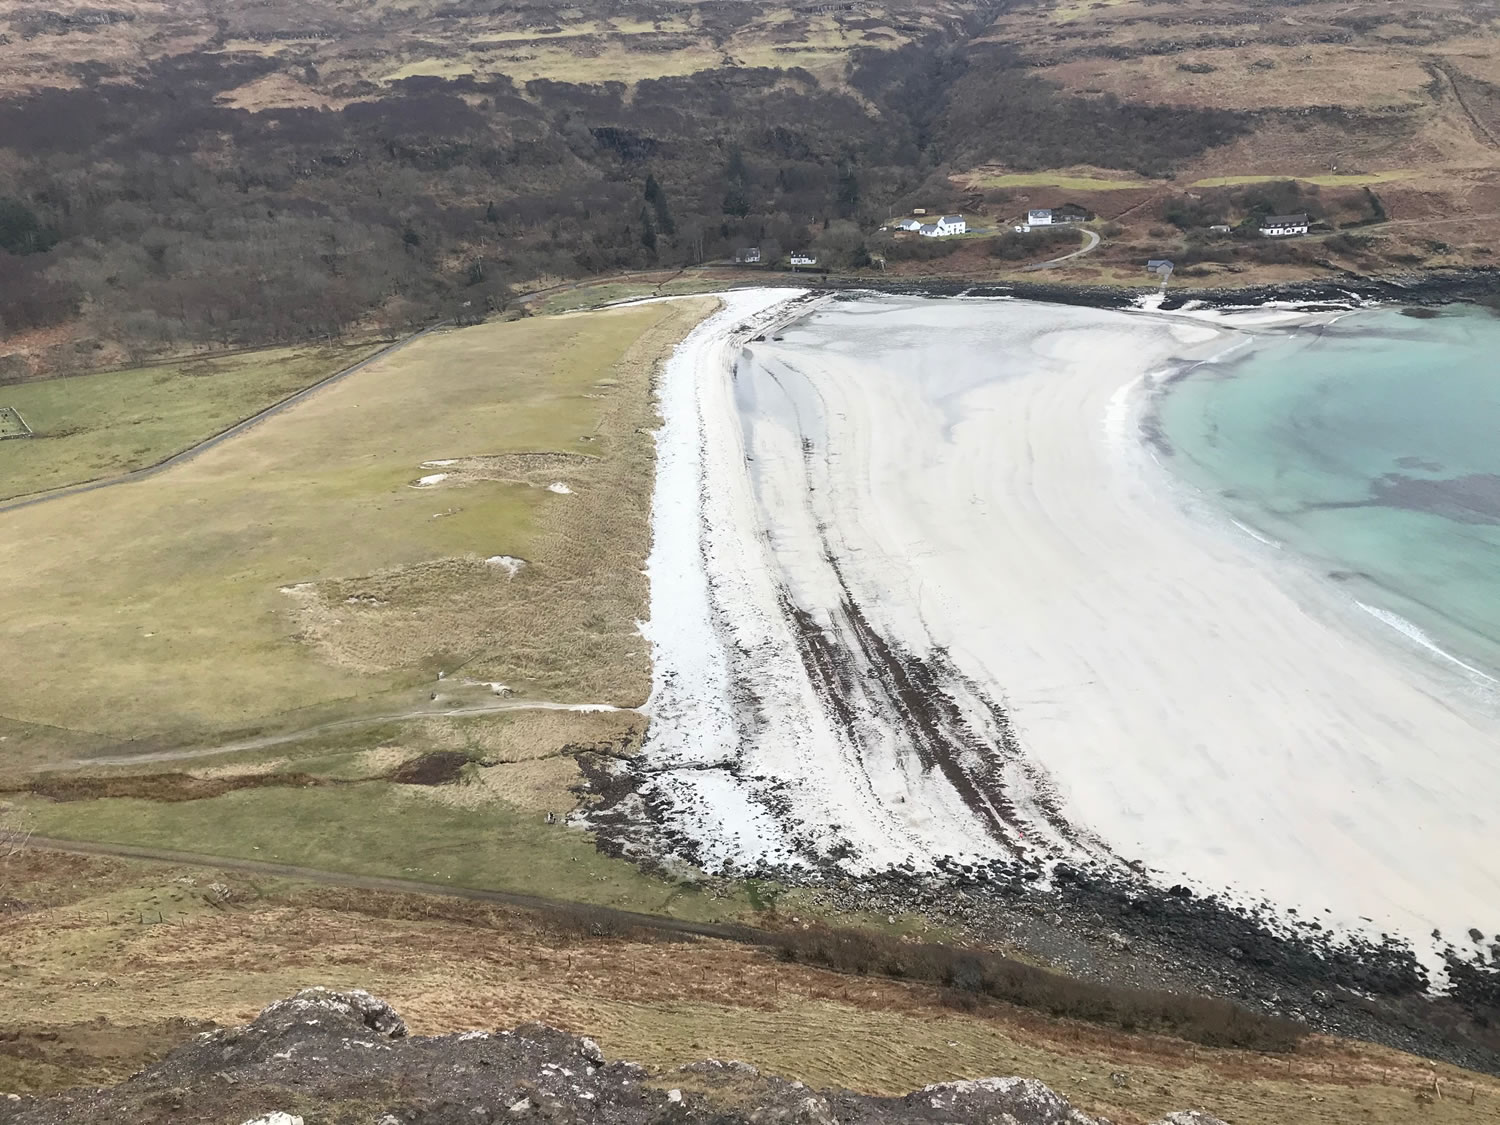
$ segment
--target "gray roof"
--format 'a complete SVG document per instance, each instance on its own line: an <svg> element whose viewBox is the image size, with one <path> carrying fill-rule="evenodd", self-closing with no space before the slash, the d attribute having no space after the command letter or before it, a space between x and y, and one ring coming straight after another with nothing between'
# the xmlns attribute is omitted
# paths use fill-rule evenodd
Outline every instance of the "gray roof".
<svg viewBox="0 0 1500 1125"><path fill-rule="evenodd" d="M1261 221L1261 228L1272 227L1301 226L1308 226L1308 215L1304 213L1273 216L1268 216Z"/></svg>
<svg viewBox="0 0 1500 1125"><path fill-rule="evenodd" d="M927 224L920 227L919 231L924 233L927 232L934 232L938 229L936 224Z"/></svg>
<svg viewBox="0 0 1500 1125"><path fill-rule="evenodd" d="M962 216L958 215L944 215L941 221L949 224L963 222Z"/></svg>

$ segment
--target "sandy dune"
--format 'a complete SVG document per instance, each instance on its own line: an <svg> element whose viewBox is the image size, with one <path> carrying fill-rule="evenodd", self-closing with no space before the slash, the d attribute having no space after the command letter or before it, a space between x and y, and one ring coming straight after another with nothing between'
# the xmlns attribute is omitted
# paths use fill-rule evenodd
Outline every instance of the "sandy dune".
<svg viewBox="0 0 1500 1125"><path fill-rule="evenodd" d="M1376 624L1318 576L1258 545L1168 478L1139 438L1138 408L1154 377L1172 363L1247 342L1246 330L1184 318L1005 302L874 299L823 304L776 339L742 345L738 322L774 315L782 292L738 294L676 354L665 380L649 635L658 661L648 794L709 863L842 863L854 871L950 856L1144 862L1163 882L1181 881L1426 945L1430 930L1500 929L1500 729L1432 663L1379 641Z"/></svg>

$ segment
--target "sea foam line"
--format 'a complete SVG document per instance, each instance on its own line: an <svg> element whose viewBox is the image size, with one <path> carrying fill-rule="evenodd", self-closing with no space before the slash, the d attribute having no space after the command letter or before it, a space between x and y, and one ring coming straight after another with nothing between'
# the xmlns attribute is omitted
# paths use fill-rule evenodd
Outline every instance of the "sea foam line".
<svg viewBox="0 0 1500 1125"><path fill-rule="evenodd" d="M1439 646L1417 625L1393 612L1356 600L1358 607L1435 655L1491 685L1500 686L1499 680L1448 652Z"/></svg>
<svg viewBox="0 0 1500 1125"><path fill-rule="evenodd" d="M1265 536L1250 526L1230 516L1230 522L1246 534L1261 543L1276 550L1282 550L1282 544Z"/></svg>

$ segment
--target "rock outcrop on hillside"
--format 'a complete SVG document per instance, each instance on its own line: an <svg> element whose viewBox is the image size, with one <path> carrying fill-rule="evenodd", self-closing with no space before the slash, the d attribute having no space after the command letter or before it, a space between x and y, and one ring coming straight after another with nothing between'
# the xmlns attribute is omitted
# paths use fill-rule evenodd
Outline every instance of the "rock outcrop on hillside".
<svg viewBox="0 0 1500 1125"><path fill-rule="evenodd" d="M270 1005L248 1026L206 1032L173 1051L164 1060L116 1087L82 1090L40 1099L0 1096L0 1125L88 1125L99 1123L198 1125L469 1125L537 1121L574 1125L893 1125L940 1122L947 1125L1103 1125L1033 1078L1005 1077L943 1083L897 1098L870 1097L845 1091L815 1091L802 1084L768 1076L741 1062L705 1061L658 1076L632 1062L609 1062L597 1044L536 1023L494 1033L483 1031L429 1038L409 1037L405 1023L389 1005L362 991L343 992L317 988ZM1157 1125L1224 1125L1218 1119L1198 1112L1172 1114Z"/></svg>

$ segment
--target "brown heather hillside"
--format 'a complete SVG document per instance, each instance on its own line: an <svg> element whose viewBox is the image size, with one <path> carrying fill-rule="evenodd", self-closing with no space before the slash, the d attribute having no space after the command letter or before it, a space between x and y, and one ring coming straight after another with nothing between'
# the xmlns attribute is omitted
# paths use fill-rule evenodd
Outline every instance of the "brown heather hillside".
<svg viewBox="0 0 1500 1125"><path fill-rule="evenodd" d="M1199 273L1243 272L1245 281L1489 262L1500 199L1494 164L1500 129L1500 65L1493 4L1248 4L1214 0L794 4L589 0L579 5L271 3L199 9L135 0L106 4L3 2L0 18L0 381L104 366L178 350L260 344L484 314L508 307L516 291L598 274L699 265L757 244L769 264L791 249L811 249L833 271L868 270L871 252L906 262L910 247L873 236L882 220L915 206L961 209L988 232L1030 207L1077 201L1120 227L1061 279L1137 281L1141 257L1170 252ZM1223 180L1302 185L1292 202L1326 217L1321 236L1295 247L1213 246L1163 213L1209 191L1208 211L1235 223L1284 200ZM905 272L996 276L1016 266L981 254L953 270L924 252Z"/></svg>

